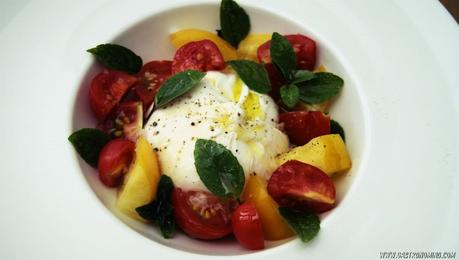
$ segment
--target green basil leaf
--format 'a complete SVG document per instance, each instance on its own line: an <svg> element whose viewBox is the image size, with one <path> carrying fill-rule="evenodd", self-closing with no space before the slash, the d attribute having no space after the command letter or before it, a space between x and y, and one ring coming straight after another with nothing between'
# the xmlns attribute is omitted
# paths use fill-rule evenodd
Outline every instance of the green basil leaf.
<svg viewBox="0 0 459 260"><path fill-rule="evenodd" d="M166 80L162 85L158 91L155 97L155 104L156 108L162 107L176 98L184 94L190 90L197 85L206 74L202 72L193 70L187 70L176 74Z"/></svg>
<svg viewBox="0 0 459 260"><path fill-rule="evenodd" d="M276 32L275 31L272 35L270 46L270 54L272 61L279 69L283 75L285 79L290 83L293 79L293 74L297 64L296 56L294 52L293 48L289 41L283 36Z"/></svg>
<svg viewBox="0 0 459 260"><path fill-rule="evenodd" d="M231 61L228 61L228 64L236 71L243 82L251 89L259 93L264 94L268 93L271 89L271 86L268 74L265 69L264 66L255 62L247 60L235 60Z"/></svg>
<svg viewBox="0 0 459 260"><path fill-rule="evenodd" d="M312 79L316 77L314 73L310 71L306 70L299 70L295 71L293 79L291 83L291 84L295 84L307 81Z"/></svg>
<svg viewBox="0 0 459 260"><path fill-rule="evenodd" d="M137 73L141 68L143 63L141 58L128 48L119 45L113 44L100 44L94 48L88 49L87 52L92 53L96 58L99 61L104 65L109 68L124 71L131 74Z"/></svg>
<svg viewBox="0 0 459 260"><path fill-rule="evenodd" d="M152 221L158 225L164 238L171 238L176 230L176 226L174 218L174 210L171 198L172 191L174 187L172 180L169 176L165 175L161 175L157 190L156 199L150 203L142 206L135 209L140 216L146 220Z"/></svg>
<svg viewBox="0 0 459 260"><path fill-rule="evenodd" d="M306 103L311 104L317 104L328 100L340 92L345 82L341 78L331 73L325 72L318 72L320 73L315 73L316 77L310 80L298 84L300 91L300 100Z"/></svg>
<svg viewBox="0 0 459 260"><path fill-rule="evenodd" d="M226 147L211 140L198 139L196 142L194 152L195 166L198 174L201 180L208 189L214 194L221 197L234 197L238 198L243 189L245 181L245 177L243 169L234 155Z"/></svg>
<svg viewBox="0 0 459 260"><path fill-rule="evenodd" d="M318 216L314 213L306 211L296 211L286 208L280 207L279 212L293 230L299 237L303 242L307 242L314 238L318 233L320 229L320 220Z"/></svg>
<svg viewBox="0 0 459 260"><path fill-rule="evenodd" d="M245 11L235 1L231 0L222 0L220 7L220 16L221 34L223 39L230 43L233 47L238 48L239 43L247 36L250 30L250 21L249 17Z"/></svg>
<svg viewBox="0 0 459 260"><path fill-rule="evenodd" d="M330 133L333 134L339 134L343 140L344 142L345 140L345 133L343 128L338 122L334 120L330 120Z"/></svg>
<svg viewBox="0 0 459 260"><path fill-rule="evenodd" d="M280 88L280 93L282 100L282 101L288 108L292 108L298 103L299 99L299 90L297 86L292 84L288 84L290 85L285 85Z"/></svg>
<svg viewBox="0 0 459 260"><path fill-rule="evenodd" d="M144 219L148 221L154 221L157 217L157 211L156 213L157 205L157 201L155 200L151 202L142 206L135 208L136 212Z"/></svg>
<svg viewBox="0 0 459 260"><path fill-rule="evenodd" d="M67 139L71 142L75 149L83 159L85 161L90 165L96 169L98 161L99 154L102 149L110 140L110 136L100 130L92 128L83 128L71 134Z"/></svg>

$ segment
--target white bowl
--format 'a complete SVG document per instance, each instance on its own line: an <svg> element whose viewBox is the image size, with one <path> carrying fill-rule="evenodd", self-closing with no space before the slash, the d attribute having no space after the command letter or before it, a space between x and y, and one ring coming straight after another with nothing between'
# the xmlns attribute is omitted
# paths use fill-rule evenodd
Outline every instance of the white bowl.
<svg viewBox="0 0 459 260"><path fill-rule="evenodd" d="M353 74L336 53L336 49L334 45L324 39L305 24L303 25L285 17L252 5L244 7L251 19L252 28L250 32L259 33L266 33L279 32L283 34L302 33L316 40L319 54L318 64L324 64L329 71L341 76L345 82L344 90L331 107L331 117L342 123L347 135L347 146L354 165L348 173L336 178L337 198L338 207L345 202L344 198L351 184L360 171L368 139L368 116L361 92L362 86L358 86ZM181 29L196 28L215 32L219 25L219 3L203 4L188 5L156 13L130 26L123 31L113 39L107 39L111 43L115 43L128 47L139 55L147 62L151 60L172 59L175 51L169 39L170 34ZM114 189L108 189L97 179L97 172L80 159L80 166L89 184L106 207L115 214L125 223L141 234L157 242L173 248L206 255L224 255L247 254L254 252L242 249L235 240L230 238L217 241L203 241L192 239L180 234L170 240L164 239L155 227L128 218L116 211L115 204L116 194ZM88 108L88 88L94 75L102 70L95 62L82 78L74 106L73 123L73 131L86 127L94 127L97 123L92 113ZM291 240L267 242L268 249ZM336 211L332 210L323 215L322 227L327 227L326 217Z"/></svg>
<svg viewBox="0 0 459 260"><path fill-rule="evenodd" d="M437 2L423 1L381 2L293 0L239 1L250 14L254 32L304 33L315 39L319 45L320 61L331 71L343 77L346 83L330 112L345 128L353 165L351 172L338 181L339 206L323 217L320 234L306 245L295 239L262 251L250 252L241 248L233 241L205 242L189 239L182 235L165 241L156 230L125 219L120 220L110 211L115 193L101 186L94 171L81 161L65 138L76 129L95 125L86 98L89 79L100 69L85 50L103 42L116 42L130 47L146 61L154 59L171 59L174 51L167 39L168 34L180 28L193 27L210 30L218 29L217 1L198 0L193 2L184 0L123 2L71 1L50 4L32 0L28 2L18 1L0 9L6 13L0 21L0 86L2 93L0 97L2 125L0 204L4 210L0 216L0 259L57 259L66 258L151 259L157 257L164 259L199 259L211 255L232 255L238 258L347 259L368 259L380 257L380 251L457 251L459 180L457 176L459 165L459 120L458 27ZM193 5L201 9L184 8Z"/></svg>

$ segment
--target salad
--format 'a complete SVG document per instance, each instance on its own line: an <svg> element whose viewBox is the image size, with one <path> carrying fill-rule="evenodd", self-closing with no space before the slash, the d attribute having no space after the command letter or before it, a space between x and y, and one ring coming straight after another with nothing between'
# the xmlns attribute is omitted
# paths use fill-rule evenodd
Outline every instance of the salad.
<svg viewBox="0 0 459 260"><path fill-rule="evenodd" d="M179 229L192 238L204 240L220 239L232 234L243 247L254 250L264 249L265 240L280 240L296 235L304 242L314 239L320 228L319 214L330 210L336 206L336 193L332 175L344 173L351 168L351 160L346 149L344 129L328 115L328 107L344 85L343 80L316 63L316 42L303 34L282 35L276 32L266 34L250 33L250 17L234 0L222 0L220 6L220 29L214 33L194 28L177 31L170 35L170 40L177 50L172 60L154 60L146 63L127 47L114 44L102 44L88 50L106 68L92 79L88 97L90 106L99 123L94 128L83 128L71 134L69 139L82 159L97 170L100 181L108 188L118 188L116 208L131 218L158 226L164 238L172 238Z"/></svg>

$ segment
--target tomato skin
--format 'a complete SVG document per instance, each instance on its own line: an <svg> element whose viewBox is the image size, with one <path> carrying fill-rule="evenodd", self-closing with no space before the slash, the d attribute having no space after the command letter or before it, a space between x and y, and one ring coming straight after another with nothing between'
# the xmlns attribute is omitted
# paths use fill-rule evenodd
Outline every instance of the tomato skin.
<svg viewBox="0 0 459 260"><path fill-rule="evenodd" d="M284 124L284 130L287 134L291 143L298 145L303 145L307 143L312 139L319 136L323 135L330 134L330 117L325 115L319 111L296 111L292 112L283 113L279 115L279 122Z"/></svg>
<svg viewBox="0 0 459 260"><path fill-rule="evenodd" d="M258 50L257 48L257 53L258 61L261 63L267 64L272 63L271 57L270 54L270 40L259 46Z"/></svg>
<svg viewBox="0 0 459 260"><path fill-rule="evenodd" d="M89 97L90 105L92 110L95 114L97 118L101 120L105 118L120 101L125 93L134 85L136 81L135 77L128 74L120 71L110 70L104 70L104 71L95 76L91 83L89 93Z"/></svg>
<svg viewBox="0 0 459 260"><path fill-rule="evenodd" d="M115 187L119 186L122 180L123 175L126 173L133 158L134 151L135 147L134 143L128 140L123 138L114 139L109 142L104 146L99 155L98 165L99 177L103 184L109 187Z"/></svg>
<svg viewBox="0 0 459 260"><path fill-rule="evenodd" d="M264 249L264 238L261 220L255 206L252 202L246 202L241 205L233 212L232 217L232 222L233 232L236 238L241 245L248 249L255 250Z"/></svg>
<svg viewBox="0 0 459 260"><path fill-rule="evenodd" d="M211 70L223 70L226 66L223 57L218 48L212 41L208 40L201 40L187 43L178 49L176 53L172 62L172 75L186 70L196 70L204 72Z"/></svg>
<svg viewBox="0 0 459 260"><path fill-rule="evenodd" d="M332 180L328 175L319 169L311 165L296 160L292 160L286 162L274 171L268 182L267 190L269 194L280 206L292 208L299 210L310 210L317 213L321 213L331 209L335 206L336 190Z"/></svg>
<svg viewBox="0 0 459 260"><path fill-rule="evenodd" d="M172 61L164 60L160 61L154 60L156 61L151 61L145 64L142 68L137 74L137 83L135 86L135 90L136 94L142 102L145 111L151 105L154 100L155 96L161 85L171 74L172 65Z"/></svg>
<svg viewBox="0 0 459 260"><path fill-rule="evenodd" d="M174 206L174 215L177 223L185 233L192 237L205 240L209 240L221 238L232 233L231 218L231 213L237 203L233 200L229 200L225 201L208 192L202 191L184 191L179 188L174 188L172 195L172 202Z"/></svg>
<svg viewBox="0 0 459 260"><path fill-rule="evenodd" d="M316 45L314 41L306 36L299 34L295 34L293 35L285 35L285 37L291 44L296 55L297 59L297 68L301 69L312 70L314 69L316 62ZM271 63L270 48L270 40L259 47L257 51L258 60L263 63Z"/></svg>

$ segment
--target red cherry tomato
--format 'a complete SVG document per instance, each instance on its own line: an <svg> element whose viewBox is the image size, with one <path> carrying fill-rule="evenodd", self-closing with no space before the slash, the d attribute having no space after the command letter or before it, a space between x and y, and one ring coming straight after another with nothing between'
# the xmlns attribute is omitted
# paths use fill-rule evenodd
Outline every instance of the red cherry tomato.
<svg viewBox="0 0 459 260"><path fill-rule="evenodd" d="M316 60L316 46L315 41L303 35L299 34L293 35L285 35L286 39L290 42L296 55L297 61L297 67L300 69L313 70L315 66ZM257 55L260 62L265 63L271 63L270 48L270 41L260 45L257 51Z"/></svg>
<svg viewBox="0 0 459 260"><path fill-rule="evenodd" d="M258 213L253 203L249 202L245 202L245 203L241 205L233 212L232 217L232 222L233 232L236 238L240 244L249 249L254 250L264 249L264 238L262 226L260 218Z"/></svg>
<svg viewBox="0 0 459 260"><path fill-rule="evenodd" d="M112 140L105 145L101 151L99 155L98 164L99 178L102 182L104 184L109 187L114 187L118 186L121 182L123 176L127 171L132 160L134 152L135 146L134 142L121 138Z"/></svg>
<svg viewBox="0 0 459 260"><path fill-rule="evenodd" d="M177 223L185 233L192 237L200 239L208 240L221 238L232 233L231 220L231 213L237 204L234 200L223 200L208 192L202 191L184 191L179 188L174 188L172 195L172 202L174 206L174 214Z"/></svg>
<svg viewBox="0 0 459 260"><path fill-rule="evenodd" d="M136 78L130 75L123 72L111 70L104 70L104 71L95 76L95 77L92 81L90 88L89 95L90 106L98 119L104 119L120 101L123 96L136 81Z"/></svg>
<svg viewBox="0 0 459 260"><path fill-rule="evenodd" d="M205 72L211 70L220 70L224 69L226 65L224 61L223 57L218 48L212 41L208 40L202 40L200 41L190 42L184 45L178 49L175 55L174 59L172 63L172 75L186 70L196 70Z"/></svg>
<svg viewBox="0 0 459 260"><path fill-rule="evenodd" d="M294 208L300 210L308 209L317 213L321 213L333 208L335 204L336 192L333 182L329 176L319 169L311 165L294 160L286 162L282 165L273 173L268 182L267 190L270 195L280 206Z"/></svg>
<svg viewBox="0 0 459 260"><path fill-rule="evenodd" d="M154 100L155 96L161 85L171 74L172 61L162 60L164 61L152 61L144 65L141 70L137 75L138 82L135 86L135 90L137 95L144 105L144 109L148 109Z"/></svg>
<svg viewBox="0 0 459 260"><path fill-rule="evenodd" d="M98 125L98 128L116 138L124 137L131 141L135 142L140 135L142 129L143 123L143 116L142 103L139 101L128 101L121 104L103 121Z"/></svg>
<svg viewBox="0 0 459 260"><path fill-rule="evenodd" d="M307 143L312 139L319 136L323 135L330 134L330 117L325 115L319 111L297 111L291 112L283 113L279 115L279 122L284 124L284 130L287 134L291 143L298 145L303 145Z"/></svg>

